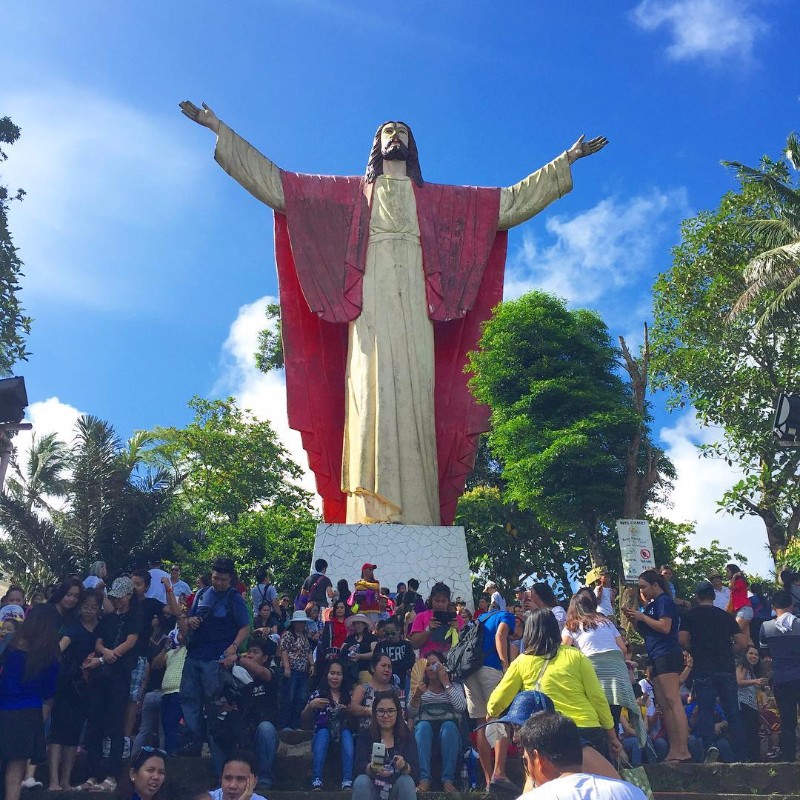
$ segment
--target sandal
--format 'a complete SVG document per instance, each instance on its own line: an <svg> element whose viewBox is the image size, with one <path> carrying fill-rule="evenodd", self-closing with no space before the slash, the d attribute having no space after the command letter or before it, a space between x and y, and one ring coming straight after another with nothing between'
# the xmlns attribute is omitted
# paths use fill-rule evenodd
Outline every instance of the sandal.
<svg viewBox="0 0 800 800"><path fill-rule="evenodd" d="M108 777L101 782L96 784L90 791L97 792L115 792L117 788L117 781L112 777Z"/></svg>
<svg viewBox="0 0 800 800"><path fill-rule="evenodd" d="M75 787L75 791L89 791L93 790L97 785L97 781L92 778L88 778L85 782Z"/></svg>

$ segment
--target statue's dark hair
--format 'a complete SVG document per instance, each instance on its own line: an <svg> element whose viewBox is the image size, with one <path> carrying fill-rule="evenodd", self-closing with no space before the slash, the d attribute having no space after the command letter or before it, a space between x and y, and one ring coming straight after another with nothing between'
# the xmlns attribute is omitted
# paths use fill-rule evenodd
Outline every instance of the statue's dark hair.
<svg viewBox="0 0 800 800"><path fill-rule="evenodd" d="M399 120L387 120L377 128L370 152L365 176L368 183L373 183L377 177L383 173L383 158L381 150L381 129L390 122L405 126L408 132L408 155L406 166L408 177L420 186L424 183L421 172L417 146L410 126L406 123Z"/></svg>

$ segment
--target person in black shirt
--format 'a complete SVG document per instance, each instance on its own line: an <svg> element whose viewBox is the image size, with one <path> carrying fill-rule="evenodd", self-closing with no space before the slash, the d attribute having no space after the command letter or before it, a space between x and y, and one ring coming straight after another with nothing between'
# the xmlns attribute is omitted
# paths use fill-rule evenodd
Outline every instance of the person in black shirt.
<svg viewBox="0 0 800 800"><path fill-rule="evenodd" d="M52 712L47 754L50 779L48 791L67 790L71 787L71 775L81 734L87 718L88 702L88 674L82 670L82 664L94 651L97 638L98 615L103 603L102 593L90 588L84 592L79 604L79 619L75 624L67 627L62 633L59 644L62 654L62 662Z"/></svg>
<svg viewBox="0 0 800 800"><path fill-rule="evenodd" d="M407 697L409 693L406 684L406 678L408 671L414 664L416 659L413 647L409 641L402 637L401 626L394 618L389 618L384 625L381 639L376 646L375 651L384 653L391 659L393 674L397 677L399 686Z"/></svg>
<svg viewBox="0 0 800 800"><path fill-rule="evenodd" d="M800 698L800 621L794 612L793 595L786 591L776 591L772 597L772 602L777 618L764 622L761 628L759 641L761 648L767 650L772 658L772 682L779 715L781 719L780 750L772 760L792 762L796 760L796 723Z"/></svg>
<svg viewBox="0 0 800 800"><path fill-rule="evenodd" d="M121 767L123 744L123 718L128 699L132 672L137 662L136 648L142 627L142 616L131 578L123 577L115 580L108 594L115 609L114 613L105 615L96 628L95 657L90 656L84 663L84 667L90 670L89 708L86 741L90 777L80 788L84 790L115 791L116 779ZM110 737L110 749L108 758L103 757L103 739Z"/></svg>
<svg viewBox="0 0 800 800"><path fill-rule="evenodd" d="M279 740L276 724L277 718L277 687L278 683L276 662L277 644L268 637L252 636L247 651L238 658L239 665L245 669L253 679L253 683L249 685L249 696L246 701L247 709L246 720L247 732L256 756L255 768L258 781L255 792L261 794L272 789L274 779L273 766Z"/></svg>
<svg viewBox="0 0 800 800"><path fill-rule="evenodd" d="M311 602L316 602L322 608L327 608L329 598L333 598L334 592L330 578L327 577L325 573L328 567L328 562L324 559L320 558L315 561L314 566L314 571L304 582L301 593L307 595L306 603Z"/></svg>
<svg viewBox="0 0 800 800"><path fill-rule="evenodd" d="M742 632L732 615L714 606L715 592L713 585L707 581L701 581L696 585L695 594L698 605L681 616L680 645L693 653L693 693L699 709L695 734L705 750L712 746L714 737L714 716L717 698L727 720L729 739L737 761L747 761L746 741L738 701L738 689L735 671L734 650L744 650L748 643L748 636Z"/></svg>
<svg viewBox="0 0 800 800"><path fill-rule="evenodd" d="M135 732L137 716L143 702L149 678L149 657L150 639L154 621L160 624L161 617L165 612L173 617L177 617L182 612L176 600L169 577L164 577L161 581L165 588L167 600L166 605L156 598L145 596L151 586L152 577L150 571L142 569L133 572L131 578L141 613L141 629L136 648L137 661L132 670L128 705L125 713L123 758L130 756L132 738Z"/></svg>

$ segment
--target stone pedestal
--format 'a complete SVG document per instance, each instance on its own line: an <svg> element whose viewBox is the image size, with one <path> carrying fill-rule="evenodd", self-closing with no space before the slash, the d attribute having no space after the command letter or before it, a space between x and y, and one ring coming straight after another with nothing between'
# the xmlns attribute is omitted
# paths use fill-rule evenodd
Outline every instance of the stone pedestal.
<svg viewBox="0 0 800 800"><path fill-rule="evenodd" d="M464 529L459 526L423 526L387 524L345 524L321 523L317 528L312 562L322 557L330 564L326 573L335 585L337 580L346 578L352 590L356 580L360 578L360 567L366 562L377 564L376 579L393 593L398 582L406 583L411 577L419 580L421 596L426 599L433 584L439 581L446 583L451 589L453 599L460 596L473 608L470 574Z"/></svg>

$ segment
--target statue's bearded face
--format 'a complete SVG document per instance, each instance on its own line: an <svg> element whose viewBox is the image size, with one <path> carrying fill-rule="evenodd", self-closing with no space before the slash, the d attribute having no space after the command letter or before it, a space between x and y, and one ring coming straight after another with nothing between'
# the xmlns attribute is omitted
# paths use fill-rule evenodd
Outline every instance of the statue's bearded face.
<svg viewBox="0 0 800 800"><path fill-rule="evenodd" d="M409 134L407 128L401 124L390 122L383 126L381 130L381 153L384 160L400 160L405 161L408 157L408 150Z"/></svg>

